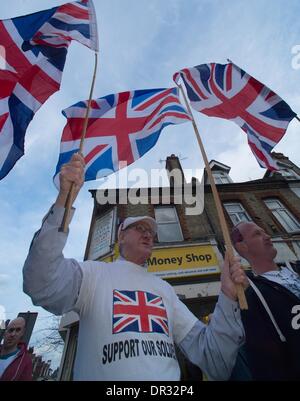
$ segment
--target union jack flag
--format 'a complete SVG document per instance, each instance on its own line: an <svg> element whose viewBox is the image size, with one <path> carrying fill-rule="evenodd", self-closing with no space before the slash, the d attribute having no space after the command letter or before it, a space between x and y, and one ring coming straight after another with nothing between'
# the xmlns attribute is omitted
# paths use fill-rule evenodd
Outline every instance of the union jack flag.
<svg viewBox="0 0 300 401"><path fill-rule="evenodd" d="M272 149L281 139L285 133L289 123L296 115L287 104L278 95L234 64L230 62L224 65L214 63L204 64L190 68L186 68L174 74L175 83L181 77L185 84L192 107L198 111L207 115L231 120L241 127L247 134L248 143L260 166L272 170L278 169L276 161L271 156Z"/></svg>
<svg viewBox="0 0 300 401"><path fill-rule="evenodd" d="M51 9L20 17L0 21L0 57L1 61L0 70L0 179L6 176L18 160L24 153L24 143L26 130L35 113L48 98L59 89L68 46L73 39L95 50L98 49L96 19L92 2L88 1L69 3Z"/></svg>
<svg viewBox="0 0 300 401"><path fill-rule="evenodd" d="M125 164L129 165L149 151L156 143L163 128L171 124L177 124L190 121L190 117L181 104L178 93L178 88L138 90L109 95L92 101L87 130L82 152L86 162L85 177L86 181L106 176L118 170ZM87 102L80 102L63 111L63 115L69 119L63 131L59 159L56 169L54 181L58 187L58 178L60 169L63 164L69 161L73 153L78 152L86 110Z"/></svg>
<svg viewBox="0 0 300 401"><path fill-rule="evenodd" d="M141 291L123 291L115 289L113 293L113 334L130 331L130 332L157 333L162 333L169 336L168 317L162 298L152 293Z"/></svg>

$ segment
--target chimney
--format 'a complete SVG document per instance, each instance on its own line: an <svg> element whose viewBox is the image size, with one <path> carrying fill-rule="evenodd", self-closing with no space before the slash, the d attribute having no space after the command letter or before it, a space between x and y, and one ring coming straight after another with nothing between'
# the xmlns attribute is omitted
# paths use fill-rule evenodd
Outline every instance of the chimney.
<svg viewBox="0 0 300 401"><path fill-rule="evenodd" d="M173 154L171 156L167 157L166 161L166 165L165 168L166 168L170 184L170 187L182 187L182 185L186 183L183 170L178 157Z"/></svg>

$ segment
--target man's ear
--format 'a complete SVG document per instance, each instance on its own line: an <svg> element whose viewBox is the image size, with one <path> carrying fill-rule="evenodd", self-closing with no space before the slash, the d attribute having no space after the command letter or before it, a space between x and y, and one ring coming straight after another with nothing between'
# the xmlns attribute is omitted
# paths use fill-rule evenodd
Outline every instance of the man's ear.
<svg viewBox="0 0 300 401"><path fill-rule="evenodd" d="M122 230L119 235L118 242L119 244L123 242L124 237L124 233Z"/></svg>
<svg viewBox="0 0 300 401"><path fill-rule="evenodd" d="M240 256L244 257L247 252L248 248L245 242L243 241L239 242L238 241L235 245L235 247L237 251L240 255Z"/></svg>
<svg viewBox="0 0 300 401"><path fill-rule="evenodd" d="M24 340L25 332L26 334L26 330L24 327L22 335L20 339L22 342Z"/></svg>

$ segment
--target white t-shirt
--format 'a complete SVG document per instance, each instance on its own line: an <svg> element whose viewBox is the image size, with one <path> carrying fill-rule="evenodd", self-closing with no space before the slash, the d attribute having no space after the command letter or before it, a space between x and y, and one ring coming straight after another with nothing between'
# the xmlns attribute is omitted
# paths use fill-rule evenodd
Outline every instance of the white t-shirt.
<svg viewBox="0 0 300 401"><path fill-rule="evenodd" d="M264 277L270 280L280 284L292 292L299 298L300 298L300 278L298 274L296 272L292 271L286 267L282 267L281 269L272 271L269 271L261 275Z"/></svg>
<svg viewBox="0 0 300 401"><path fill-rule="evenodd" d="M15 350L17 351L12 355L9 357L5 359L0 359L0 376L1 378L3 374L6 369L12 362L17 356L19 350Z"/></svg>
<svg viewBox="0 0 300 401"><path fill-rule="evenodd" d="M75 307L80 316L80 324L77 351L74 372L74 380L134 380L138 381L149 380L180 380L180 368L176 358L174 342L179 343L187 334L198 320L177 297L173 289L168 283L153 275L148 273L145 269L130 262L119 260L111 263L85 261L81 265L83 273L83 279L79 295Z"/></svg>

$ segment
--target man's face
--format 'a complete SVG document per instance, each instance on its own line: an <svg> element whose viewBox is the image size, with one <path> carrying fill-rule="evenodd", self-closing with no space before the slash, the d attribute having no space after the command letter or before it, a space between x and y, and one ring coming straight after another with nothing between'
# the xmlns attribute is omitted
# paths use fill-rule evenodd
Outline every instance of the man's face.
<svg viewBox="0 0 300 401"><path fill-rule="evenodd" d="M16 346L21 340L22 337L24 333L24 321L20 320L16 320L11 322L8 326L4 334L4 346L7 348L12 348Z"/></svg>
<svg viewBox="0 0 300 401"><path fill-rule="evenodd" d="M140 222L131 225L123 231L120 238L122 245L124 254L129 260L133 260L136 258L146 261L151 255L155 234L152 230L151 226L145 221L138 221Z"/></svg>
<svg viewBox="0 0 300 401"><path fill-rule="evenodd" d="M274 259L277 253L277 251L274 247L270 237L262 228L258 226L254 223L245 223L239 227L239 231L240 231L243 237L243 242L246 246L246 252L250 257L255 254L255 257L259 257L268 258Z"/></svg>

